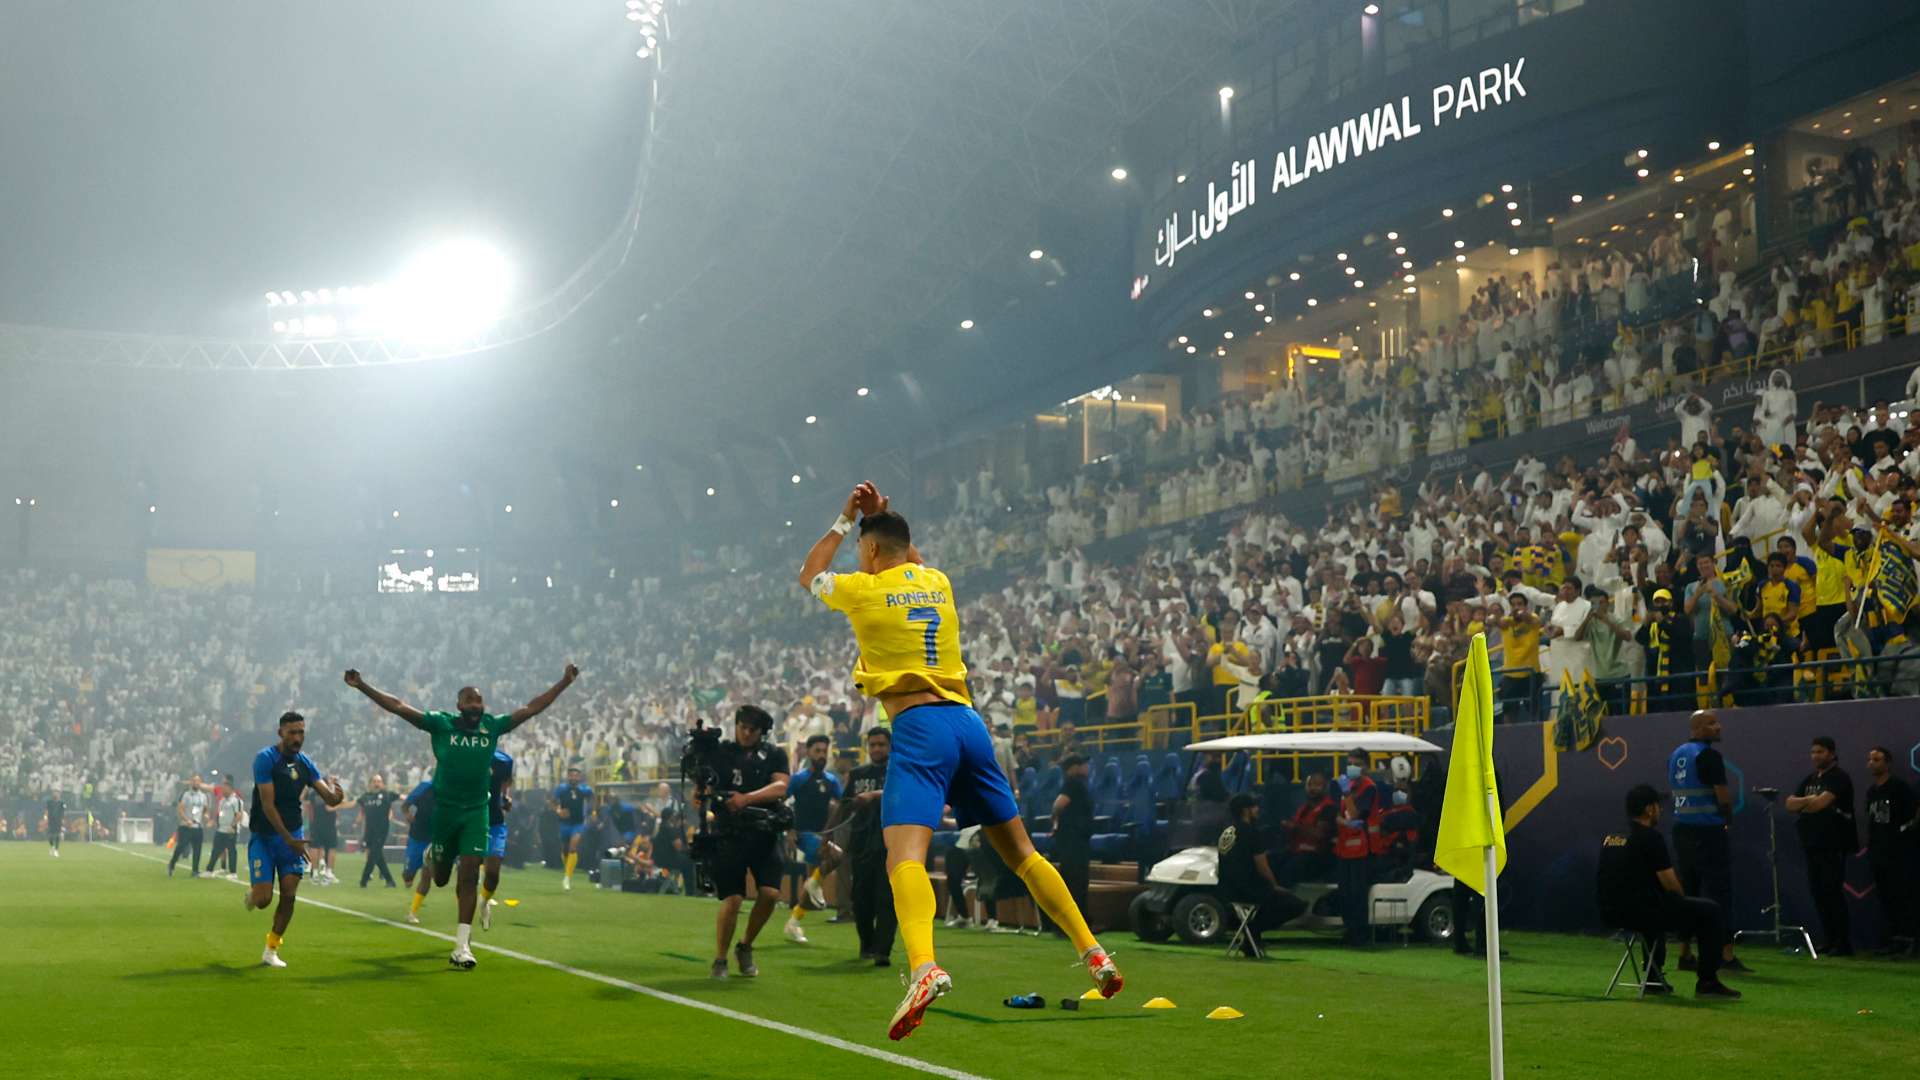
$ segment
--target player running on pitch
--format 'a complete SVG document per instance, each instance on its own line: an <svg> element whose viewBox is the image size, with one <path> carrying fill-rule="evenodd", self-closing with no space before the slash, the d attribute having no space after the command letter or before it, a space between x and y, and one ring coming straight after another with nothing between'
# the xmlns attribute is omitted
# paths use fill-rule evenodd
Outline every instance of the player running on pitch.
<svg viewBox="0 0 1920 1080"><path fill-rule="evenodd" d="M561 680L509 716L487 714L480 690L464 686L457 695L458 713L425 712L369 685L355 669L345 671L345 682L384 709L430 735L435 758L433 839L430 851L436 885L445 887L458 860L456 944L449 963L467 971L478 965L469 947L481 864L488 847L490 785L498 739L548 708L579 676L578 668L569 663Z"/></svg>
<svg viewBox="0 0 1920 1080"><path fill-rule="evenodd" d="M491 929L493 898L499 884L501 866L506 850L508 837L507 814L511 809L514 768L513 758L504 751L496 749L492 755L488 811L489 829L480 890L480 914L482 931Z"/></svg>
<svg viewBox="0 0 1920 1080"><path fill-rule="evenodd" d="M939 570L926 567L912 543L908 524L867 481L851 492L838 519L807 554L798 581L829 607L848 615L860 651L853 678L860 691L879 700L892 721L892 749L880 811L889 877L910 969L910 987L888 1027L891 1040L903 1039L918 1027L932 1002L952 989L950 976L935 963L932 931L937 902L925 866L932 835L949 803L962 824L977 823L1002 858L1025 883L1037 904L1071 939L1101 995L1110 998L1122 990L1122 976L1096 940L1058 871L1035 850L1022 822L984 721L972 708L961 655L957 611L949 581ZM859 572L835 575L829 569L842 539L854 527L854 513L860 513Z"/></svg>
<svg viewBox="0 0 1920 1080"><path fill-rule="evenodd" d="M559 835L563 849L563 891L570 891L572 878L594 794L592 787L584 782L582 770L576 766L567 768L565 782L555 787L550 797L559 821Z"/></svg>
<svg viewBox="0 0 1920 1080"><path fill-rule="evenodd" d="M308 864L301 805L304 792L311 787L328 806L339 806L345 794L336 780L323 779L315 763L303 752L305 721L301 714L289 711L278 718L278 742L262 749L253 759L254 786L250 821L249 861L251 890L242 898L246 910L264 909L271 900L276 880L280 893L261 963L274 969L287 967L277 952L295 909L298 886Z"/></svg>

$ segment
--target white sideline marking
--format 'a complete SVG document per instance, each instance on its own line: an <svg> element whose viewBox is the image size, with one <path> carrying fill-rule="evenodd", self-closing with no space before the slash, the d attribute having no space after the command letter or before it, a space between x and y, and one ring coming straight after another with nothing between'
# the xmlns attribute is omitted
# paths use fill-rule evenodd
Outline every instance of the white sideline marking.
<svg viewBox="0 0 1920 1080"><path fill-rule="evenodd" d="M507 948L473 941L471 947L640 994L661 1001L695 1009L718 1016L789 1035L921 1072L957 1080L986 1080L985 1077L815 1032L777 1021L751 1015L706 1002L649 987L616 977L574 967ZM426 935L451 943L456 940L452 935L388 919L297 894L296 901L398 929ZM165 859L102 842L101 846L120 853L158 863L166 863Z"/></svg>

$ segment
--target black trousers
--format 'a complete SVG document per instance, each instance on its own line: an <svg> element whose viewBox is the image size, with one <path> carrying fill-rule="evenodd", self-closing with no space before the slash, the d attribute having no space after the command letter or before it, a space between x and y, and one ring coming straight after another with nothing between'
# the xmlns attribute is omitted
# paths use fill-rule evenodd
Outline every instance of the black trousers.
<svg viewBox="0 0 1920 1080"><path fill-rule="evenodd" d="M1727 915L1732 911L1730 842L1727 830L1719 826L1676 826L1671 829L1674 867L1686 896L1711 900Z"/></svg>
<svg viewBox="0 0 1920 1080"><path fill-rule="evenodd" d="M1372 860L1368 858L1336 859L1336 877L1346 945L1368 945L1372 939L1368 907L1368 896L1372 882Z"/></svg>
<svg viewBox="0 0 1920 1080"><path fill-rule="evenodd" d="M949 917L956 913L971 921L972 915L966 904L964 892L965 879L970 869L968 854L957 846L946 852L944 867L949 904L948 909Z"/></svg>
<svg viewBox="0 0 1920 1080"><path fill-rule="evenodd" d="M168 864L170 873L190 844L192 850L191 865L193 872L197 874L200 868L203 840L203 828L182 826L177 829L175 847Z"/></svg>
<svg viewBox="0 0 1920 1080"><path fill-rule="evenodd" d="M1275 876L1282 886L1290 887L1299 883L1325 881L1332 876L1334 858L1330 852L1311 853L1286 853L1276 857L1270 854L1270 861L1274 863Z"/></svg>
<svg viewBox="0 0 1920 1080"><path fill-rule="evenodd" d="M367 838L364 842L366 849L366 859L360 883L361 887L367 886L373 873L377 869L385 884L391 888L395 883L384 853L385 837Z"/></svg>
<svg viewBox="0 0 1920 1080"><path fill-rule="evenodd" d="M1270 888L1265 888L1250 894L1227 896L1229 903L1251 903L1258 907L1251 926L1256 940L1266 931L1278 929L1307 911L1307 905L1292 893Z"/></svg>
<svg viewBox="0 0 1920 1080"><path fill-rule="evenodd" d="M1906 852L1883 853L1876 851L1870 855L1876 893L1880 899L1887 923L1887 938L1913 938L1920 935L1920 896L1916 896L1914 871Z"/></svg>
<svg viewBox="0 0 1920 1080"><path fill-rule="evenodd" d="M1824 949L1851 949L1850 923L1844 886L1847 852L1843 850L1804 850L1807 867L1808 886L1825 935Z"/></svg>
<svg viewBox="0 0 1920 1080"><path fill-rule="evenodd" d="M1729 940L1725 911L1710 900L1694 897L1685 897L1663 892L1659 906L1655 911L1645 913L1642 919L1629 920L1627 928L1637 930L1653 943L1649 964L1654 968L1663 968L1665 961L1665 931L1699 943L1697 977L1701 984L1716 983L1724 946Z"/></svg>
<svg viewBox="0 0 1920 1080"><path fill-rule="evenodd" d="M1483 896L1468 885L1456 879L1452 888L1454 935L1453 947L1455 951L1464 953L1476 951L1474 942L1478 941L1477 951L1486 952L1485 921L1485 901Z"/></svg>
<svg viewBox="0 0 1920 1080"><path fill-rule="evenodd" d="M861 856L851 860L852 896L852 909L862 956L883 959L890 956L897 929L897 917L884 852Z"/></svg>
<svg viewBox="0 0 1920 1080"><path fill-rule="evenodd" d="M237 833L216 831L207 861L207 871L212 872L218 869L223 855L225 856L227 870L232 873L237 873Z"/></svg>
<svg viewBox="0 0 1920 1080"><path fill-rule="evenodd" d="M1090 887L1090 871L1091 857L1090 852L1068 852L1065 858L1057 858L1053 861L1076 905L1084 916L1088 908ZM1057 933L1065 933L1041 910L1040 918L1043 929Z"/></svg>

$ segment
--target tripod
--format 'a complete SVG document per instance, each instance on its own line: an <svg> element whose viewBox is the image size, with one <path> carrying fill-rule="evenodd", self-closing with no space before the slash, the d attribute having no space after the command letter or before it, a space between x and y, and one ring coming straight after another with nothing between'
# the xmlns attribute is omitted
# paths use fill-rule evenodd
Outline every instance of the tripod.
<svg viewBox="0 0 1920 1080"><path fill-rule="evenodd" d="M1756 787L1755 791L1768 800L1769 846L1768 850L1773 902L1761 913L1771 914L1773 926L1769 929L1736 931L1733 938L1736 943L1745 938L1768 937L1777 945L1783 944L1789 935L1797 935L1805 944L1809 957L1818 960L1818 954L1811 935L1804 926L1782 923L1784 911L1781 899L1777 855L1777 820L1773 810L1773 804L1778 794L1778 789Z"/></svg>

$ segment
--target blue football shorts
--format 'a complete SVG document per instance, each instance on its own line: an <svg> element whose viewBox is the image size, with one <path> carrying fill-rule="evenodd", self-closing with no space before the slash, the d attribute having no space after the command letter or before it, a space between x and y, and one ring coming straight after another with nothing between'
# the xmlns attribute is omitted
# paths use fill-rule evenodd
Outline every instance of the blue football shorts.
<svg viewBox="0 0 1920 1080"><path fill-rule="evenodd" d="M805 864L811 868L819 865L823 836L817 832L799 832L796 839L796 847Z"/></svg>
<svg viewBox="0 0 1920 1080"><path fill-rule="evenodd" d="M415 839L409 838L406 844L404 859L404 873L410 875L418 872L423 866L431 843L429 839Z"/></svg>
<svg viewBox="0 0 1920 1080"><path fill-rule="evenodd" d="M892 744L881 807L882 826L917 825L939 830L944 806L951 806L960 825L998 825L1018 816L1018 808L1008 783L997 762L989 729L974 708L954 703L911 706L892 719Z"/></svg>
<svg viewBox="0 0 1920 1080"><path fill-rule="evenodd" d="M488 830L486 852L486 857L493 858L505 858L508 835L508 827L504 823L496 825L491 825Z"/></svg>
<svg viewBox="0 0 1920 1080"><path fill-rule="evenodd" d="M250 837L248 849L249 854L250 882L255 885L273 883L285 876L303 876L308 864L276 833L255 833ZM305 839L304 828L294 830L295 839Z"/></svg>

